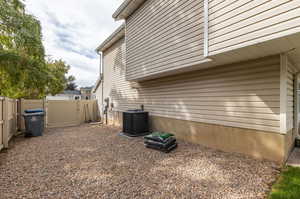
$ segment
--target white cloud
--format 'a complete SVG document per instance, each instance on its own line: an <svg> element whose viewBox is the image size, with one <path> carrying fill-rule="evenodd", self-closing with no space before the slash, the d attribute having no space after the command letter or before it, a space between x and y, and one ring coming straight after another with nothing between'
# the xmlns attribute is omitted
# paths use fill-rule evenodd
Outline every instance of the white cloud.
<svg viewBox="0 0 300 199"><path fill-rule="evenodd" d="M94 84L99 74L99 61L98 56L95 52L94 49L112 33L122 22L116 22L111 18L112 14L122 2L122 0L38 0L28 0L25 2L27 11L35 16L40 20L43 30L43 41L46 49L46 53L56 59L60 58L66 61L71 67L70 73L76 77L77 83L81 86L89 86Z"/></svg>

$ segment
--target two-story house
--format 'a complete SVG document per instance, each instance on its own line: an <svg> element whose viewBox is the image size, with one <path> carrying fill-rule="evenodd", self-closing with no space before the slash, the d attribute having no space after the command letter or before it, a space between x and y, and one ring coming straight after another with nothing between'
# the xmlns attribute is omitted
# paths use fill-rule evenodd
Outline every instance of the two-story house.
<svg viewBox="0 0 300 199"><path fill-rule="evenodd" d="M125 20L124 24L96 49L101 54L103 77L96 93L102 107L106 105L104 99L109 99L109 109L108 116L111 122L120 123L123 110L139 108L142 103L151 116L151 129L156 130L171 132L181 139L226 151L237 152L250 155L257 158L264 158L280 162L284 162L293 147L294 140L298 133L298 112L299 100L297 95L300 64L300 0L125 0L113 15L116 20Z"/></svg>
<svg viewBox="0 0 300 199"><path fill-rule="evenodd" d="M82 87L80 88L81 98L84 100L91 100L92 98L92 93L93 87Z"/></svg>

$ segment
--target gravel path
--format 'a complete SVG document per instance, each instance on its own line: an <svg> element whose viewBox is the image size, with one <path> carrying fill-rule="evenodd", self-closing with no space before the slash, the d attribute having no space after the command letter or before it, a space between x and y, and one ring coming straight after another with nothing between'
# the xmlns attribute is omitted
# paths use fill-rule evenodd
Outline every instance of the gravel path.
<svg viewBox="0 0 300 199"><path fill-rule="evenodd" d="M51 198L55 199L62 198L106 198L110 199L117 198L210 198L265 198L271 184L278 174L278 166L270 162L254 160L238 154L226 153L179 141L179 148L170 154L166 154L145 148L141 138L132 139L116 135L118 130L113 128L84 125L80 127L63 128L48 130L43 137L26 139L22 137L15 138L11 145L11 149L0 153L0 198Z"/></svg>

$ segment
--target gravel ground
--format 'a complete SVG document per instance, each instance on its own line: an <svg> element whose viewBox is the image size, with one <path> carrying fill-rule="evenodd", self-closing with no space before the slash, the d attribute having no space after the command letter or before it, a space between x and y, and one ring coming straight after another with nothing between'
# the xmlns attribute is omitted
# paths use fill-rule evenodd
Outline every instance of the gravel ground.
<svg viewBox="0 0 300 199"><path fill-rule="evenodd" d="M271 184L276 178L278 174L278 166L271 162L254 160L238 154L227 153L179 141L179 148L168 154L148 149L143 146L142 138L129 138L118 136L118 130L113 128L84 125L80 127L63 128L47 130L43 137L26 139L22 137L15 138L11 144L11 149L0 153L0 198L87 198L186 198L251 198L256 199L265 198Z"/></svg>

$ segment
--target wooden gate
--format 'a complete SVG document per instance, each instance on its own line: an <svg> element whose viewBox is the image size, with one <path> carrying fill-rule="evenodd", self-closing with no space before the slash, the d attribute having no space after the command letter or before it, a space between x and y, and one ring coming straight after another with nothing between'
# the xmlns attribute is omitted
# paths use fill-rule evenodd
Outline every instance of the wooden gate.
<svg viewBox="0 0 300 199"><path fill-rule="evenodd" d="M75 126L80 124L80 101L70 101L62 100L63 101L54 100L52 101L47 101L46 104L46 114L47 112L46 119L47 127L49 128L60 127Z"/></svg>

